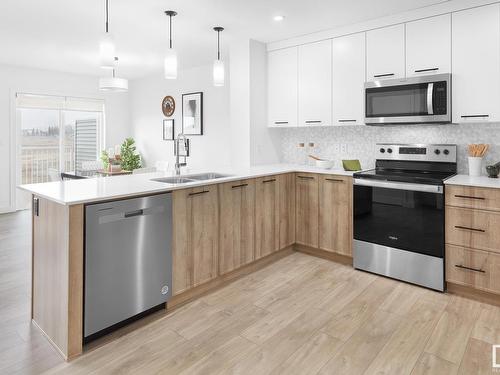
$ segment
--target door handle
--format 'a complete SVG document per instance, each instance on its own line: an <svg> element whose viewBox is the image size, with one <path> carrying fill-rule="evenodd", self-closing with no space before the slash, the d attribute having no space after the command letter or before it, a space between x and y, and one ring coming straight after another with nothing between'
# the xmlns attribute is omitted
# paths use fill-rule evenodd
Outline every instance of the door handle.
<svg viewBox="0 0 500 375"><path fill-rule="evenodd" d="M340 119L337 121L343 123L350 122L355 122L358 120L354 119Z"/></svg>
<svg viewBox="0 0 500 375"><path fill-rule="evenodd" d="M306 179L311 180L315 178L311 176L302 176L298 175L297 178L304 179Z"/></svg>
<svg viewBox="0 0 500 375"><path fill-rule="evenodd" d="M480 114L478 115L461 115L461 118L486 118L490 116L487 114Z"/></svg>
<svg viewBox="0 0 500 375"><path fill-rule="evenodd" d="M275 121L274 123L277 125L288 124L288 121Z"/></svg>
<svg viewBox="0 0 500 375"><path fill-rule="evenodd" d="M388 73L386 74L380 74L374 75L375 78L388 77L396 75L393 73Z"/></svg>
<svg viewBox="0 0 500 375"><path fill-rule="evenodd" d="M275 179L268 179L270 180L265 180L261 182L263 183L269 183L274 182L277 180Z"/></svg>
<svg viewBox="0 0 500 375"><path fill-rule="evenodd" d="M462 195L454 195L455 197L460 198L466 199L481 200L485 200L485 198L483 197L478 197Z"/></svg>
<svg viewBox="0 0 500 375"><path fill-rule="evenodd" d="M429 115L433 115L433 93L434 83L430 83L428 84L427 93L427 110Z"/></svg>
<svg viewBox="0 0 500 375"><path fill-rule="evenodd" d="M333 182L344 183L344 180L340 179L326 178L325 179L326 181Z"/></svg>
<svg viewBox="0 0 500 375"><path fill-rule="evenodd" d="M482 229L480 229L468 227L463 226L455 225L455 228L458 229L466 230L471 231L485 233L486 231Z"/></svg>
<svg viewBox="0 0 500 375"><path fill-rule="evenodd" d="M189 193L188 196L195 196L207 193L209 192L209 190L205 190L200 192Z"/></svg>
<svg viewBox="0 0 500 375"><path fill-rule="evenodd" d="M485 271L481 269L474 268L465 266L460 264L455 264L455 267L458 268L462 269L476 272L485 273Z"/></svg>
<svg viewBox="0 0 500 375"><path fill-rule="evenodd" d="M438 71L440 69L438 68L429 68L427 69L418 69L413 72L417 73L428 72L434 71Z"/></svg>
<svg viewBox="0 0 500 375"><path fill-rule="evenodd" d="M246 183L243 184L235 185L232 186L232 189L241 188L248 186L248 184Z"/></svg>

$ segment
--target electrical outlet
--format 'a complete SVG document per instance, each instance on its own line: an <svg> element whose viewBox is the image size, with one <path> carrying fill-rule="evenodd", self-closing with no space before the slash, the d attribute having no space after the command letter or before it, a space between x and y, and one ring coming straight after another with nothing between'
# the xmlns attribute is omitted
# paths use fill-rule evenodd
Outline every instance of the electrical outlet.
<svg viewBox="0 0 500 375"><path fill-rule="evenodd" d="M335 154L339 154L340 152L340 146L339 144L335 144L334 146L334 150Z"/></svg>
<svg viewBox="0 0 500 375"><path fill-rule="evenodd" d="M344 155L348 153L348 145L346 144L341 144L340 150L343 155L344 153Z"/></svg>

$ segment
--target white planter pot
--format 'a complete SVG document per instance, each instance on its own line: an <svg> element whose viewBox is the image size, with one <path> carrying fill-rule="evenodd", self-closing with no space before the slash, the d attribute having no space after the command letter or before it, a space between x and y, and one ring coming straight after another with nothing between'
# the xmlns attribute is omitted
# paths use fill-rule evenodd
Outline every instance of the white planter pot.
<svg viewBox="0 0 500 375"><path fill-rule="evenodd" d="M469 175L472 176L476 177L481 175L481 170L483 157L468 157L469 165Z"/></svg>

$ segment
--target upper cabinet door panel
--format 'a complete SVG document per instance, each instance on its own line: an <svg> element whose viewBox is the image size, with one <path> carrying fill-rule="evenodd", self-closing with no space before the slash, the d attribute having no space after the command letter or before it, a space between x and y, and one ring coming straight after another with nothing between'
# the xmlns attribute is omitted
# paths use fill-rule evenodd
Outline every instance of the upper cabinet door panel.
<svg viewBox="0 0 500 375"><path fill-rule="evenodd" d="M299 126L308 126L331 125L331 116L332 66L332 61L331 40L323 41L299 46L298 53L298 93Z"/></svg>
<svg viewBox="0 0 500 375"><path fill-rule="evenodd" d="M364 87L366 70L365 57L365 32L333 39L333 113L334 125L358 125L363 123L364 117Z"/></svg>
<svg viewBox="0 0 500 375"><path fill-rule="evenodd" d="M366 33L367 53L367 80L370 81L391 78L401 78L405 76L405 24L391 26L369 31Z"/></svg>
<svg viewBox="0 0 500 375"><path fill-rule="evenodd" d="M272 51L268 53L268 116L269 126L297 126L297 73L298 75L297 47L293 47L280 50Z"/></svg>
<svg viewBox="0 0 500 375"><path fill-rule="evenodd" d="M451 73L451 14L444 15L406 23L406 77L440 73Z"/></svg>
<svg viewBox="0 0 500 375"><path fill-rule="evenodd" d="M494 4L453 13L452 18L452 76L453 122L479 121L500 121L500 4Z"/></svg>

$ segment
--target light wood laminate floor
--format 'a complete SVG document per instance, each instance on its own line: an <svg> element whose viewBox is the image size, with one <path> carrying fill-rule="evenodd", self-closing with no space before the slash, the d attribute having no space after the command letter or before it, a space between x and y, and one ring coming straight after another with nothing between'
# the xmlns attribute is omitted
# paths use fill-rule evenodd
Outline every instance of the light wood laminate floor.
<svg viewBox="0 0 500 375"><path fill-rule="evenodd" d="M66 364L29 321L30 212L21 212L16 214L0 215L0 373L103 374L396 374L491 374L492 344L500 343L500 308L455 296L443 294L359 271L346 266L299 253L287 257L181 308L166 316L161 313L115 335L114 339L90 349L81 357Z"/></svg>

